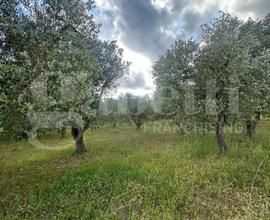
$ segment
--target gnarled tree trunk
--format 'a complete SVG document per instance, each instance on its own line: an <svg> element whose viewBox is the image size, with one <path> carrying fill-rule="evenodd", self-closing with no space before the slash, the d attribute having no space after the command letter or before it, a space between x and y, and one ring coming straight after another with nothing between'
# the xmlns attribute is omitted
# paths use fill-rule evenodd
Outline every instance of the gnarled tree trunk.
<svg viewBox="0 0 270 220"><path fill-rule="evenodd" d="M143 123L143 114L141 113L137 113L136 115L135 113L132 117L133 120L136 125L137 129L137 130L141 130L140 129Z"/></svg>
<svg viewBox="0 0 270 220"><path fill-rule="evenodd" d="M60 134L61 132L61 138L66 138L67 136L66 132L66 128L64 125L61 129Z"/></svg>
<svg viewBox="0 0 270 220"><path fill-rule="evenodd" d="M218 120L216 126L216 134L217 142L219 146L221 153L225 153L228 152L228 147L225 141L224 135L224 131L223 130L225 125L226 119L226 118L224 113L220 113L218 116Z"/></svg>
<svg viewBox="0 0 270 220"><path fill-rule="evenodd" d="M79 127L72 127L71 130L72 135L75 142L76 149L74 153L76 155L80 155L86 152L87 152L84 142L83 137L84 131L85 130Z"/></svg>
<svg viewBox="0 0 270 220"><path fill-rule="evenodd" d="M256 128L258 123L260 120L260 112L257 112L254 120L250 119L246 121L246 124L247 136L251 138L252 137L255 135Z"/></svg>

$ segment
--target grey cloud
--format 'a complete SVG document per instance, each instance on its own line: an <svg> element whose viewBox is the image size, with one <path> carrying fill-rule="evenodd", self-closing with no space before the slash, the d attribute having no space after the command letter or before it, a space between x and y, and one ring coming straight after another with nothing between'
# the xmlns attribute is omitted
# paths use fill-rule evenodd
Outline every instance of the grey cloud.
<svg viewBox="0 0 270 220"><path fill-rule="evenodd" d="M197 15L199 15L197 11L190 9L192 10L188 10L184 12L182 18L184 21L185 22L184 29L190 33L192 33L200 24L201 20L200 16Z"/></svg>
<svg viewBox="0 0 270 220"><path fill-rule="evenodd" d="M155 60L160 54L164 52L175 39L176 36L187 37L193 36L197 40L200 34L200 26L205 23L207 23L215 17L220 9L220 2L216 1L212 3L203 2L198 0L193 1L185 0L169 0L169 6L162 9L156 7L151 0L110 0L111 9L104 10L101 15L106 18L107 24L105 27L108 38L113 36L112 32L128 47L132 50L147 56L152 60ZM270 12L270 7L269 0L238 0L235 6L237 12L254 12L259 17L261 17L268 12ZM192 7L192 4L197 4L206 5L207 9L203 12L199 12Z"/></svg>
<svg viewBox="0 0 270 220"><path fill-rule="evenodd" d="M124 81L122 85L122 88L127 89L147 89L146 83L145 80L143 73L139 72L138 73L134 73L129 76L129 78Z"/></svg>
<svg viewBox="0 0 270 220"><path fill-rule="evenodd" d="M182 15L182 20L184 24L183 26L184 30L189 36L194 36L192 37L198 38L201 30L201 25L208 23L215 17L218 16L218 12L219 10L218 5L211 5L202 13L201 13L197 11L192 8L189 8L185 9Z"/></svg>
<svg viewBox="0 0 270 220"><path fill-rule="evenodd" d="M270 13L270 4L269 0L238 0L237 3L236 10L240 12L247 13L245 12L250 12L255 13L256 16L262 18L260 17L264 17L267 13Z"/></svg>
<svg viewBox="0 0 270 220"><path fill-rule="evenodd" d="M177 13L181 12L182 9L185 8L188 2L188 0L171 0L172 10L173 11Z"/></svg>
<svg viewBox="0 0 270 220"><path fill-rule="evenodd" d="M162 32L162 29L166 30L172 21L173 19L173 14L167 9L161 9L157 8L152 4L150 0L138 0L134 1L126 0L112 0L111 3L119 9L114 12L118 17L117 27L116 28L120 29L121 36L121 40L131 49L139 53L143 53L151 59L155 59L160 53L160 52L165 51L174 39L168 34ZM180 7L182 1L178 1L174 0L176 7ZM105 14L108 14L109 12L105 10Z"/></svg>

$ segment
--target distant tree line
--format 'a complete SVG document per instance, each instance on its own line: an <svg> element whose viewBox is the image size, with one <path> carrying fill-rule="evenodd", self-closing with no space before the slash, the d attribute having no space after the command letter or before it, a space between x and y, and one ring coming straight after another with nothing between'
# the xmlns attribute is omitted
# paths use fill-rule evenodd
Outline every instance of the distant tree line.
<svg viewBox="0 0 270 220"><path fill-rule="evenodd" d="M139 130L145 122L156 120L160 118L160 115L154 111L155 106L153 105L155 104L152 98L148 96L136 96L128 93L115 98L106 98L100 102L100 107L98 113L98 118L99 124L102 123L102 124L107 123L111 123L114 128L116 128L118 124L128 124L130 127L132 123L136 126L136 130Z"/></svg>

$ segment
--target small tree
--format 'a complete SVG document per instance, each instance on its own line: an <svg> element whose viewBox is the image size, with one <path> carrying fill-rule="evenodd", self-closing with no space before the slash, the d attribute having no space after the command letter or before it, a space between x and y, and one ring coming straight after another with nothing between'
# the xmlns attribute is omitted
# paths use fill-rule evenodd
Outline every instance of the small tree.
<svg viewBox="0 0 270 220"><path fill-rule="evenodd" d="M113 126L113 128L116 128L118 119L118 100L110 98L110 99L105 100L107 104L108 113L109 121L112 122Z"/></svg>
<svg viewBox="0 0 270 220"><path fill-rule="evenodd" d="M257 42L252 48L251 46L249 53L251 57L251 61L252 65L251 70L251 74L249 78L249 86L251 86L250 92L245 91L247 97L246 98L243 103L244 107L240 110L244 113L243 115L246 122L246 126L247 134L250 138L254 136L257 125L260 120L262 114L268 114L269 110L268 105L269 101L267 97L268 97L268 77L265 71L266 63L261 62L265 57L266 54L270 47L270 41L269 37L270 29L270 13L266 17L261 20L252 20L251 18L240 27L240 39L244 40L248 37L255 39L252 41Z"/></svg>
<svg viewBox="0 0 270 220"><path fill-rule="evenodd" d="M130 94L127 94L126 96L127 102L128 112L131 118L134 122L137 128L137 130L139 130L145 121L150 118L153 114L153 109L150 100L149 101L148 97L144 97L134 96Z"/></svg>

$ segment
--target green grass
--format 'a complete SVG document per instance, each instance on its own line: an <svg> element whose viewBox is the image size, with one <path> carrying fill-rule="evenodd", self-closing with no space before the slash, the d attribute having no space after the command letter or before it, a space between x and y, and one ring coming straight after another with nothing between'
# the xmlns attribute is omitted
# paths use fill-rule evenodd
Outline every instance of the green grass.
<svg viewBox="0 0 270 220"><path fill-rule="evenodd" d="M226 134L226 138L231 148L229 154L225 156L219 154L213 134L206 135L198 134L179 135L170 133L167 128L161 132L154 132L148 127L139 131L132 127L125 126L115 129L108 126L89 132L85 136L88 153L80 157L72 157L73 147L72 138L61 140L57 134L48 134L39 140L53 148L59 145L64 146L61 150L44 150L33 147L27 141L0 145L0 218L7 219L253 219L270 219L270 122L261 122L256 137L250 141L242 134Z"/></svg>

